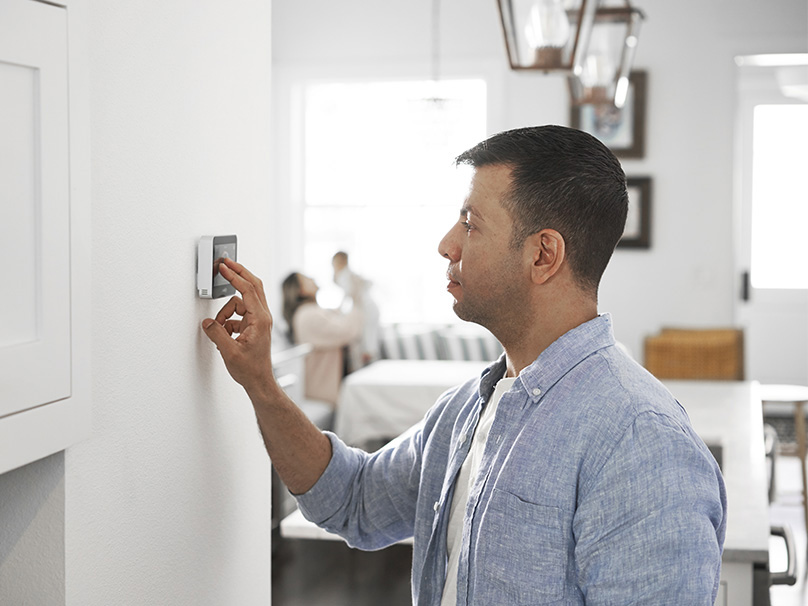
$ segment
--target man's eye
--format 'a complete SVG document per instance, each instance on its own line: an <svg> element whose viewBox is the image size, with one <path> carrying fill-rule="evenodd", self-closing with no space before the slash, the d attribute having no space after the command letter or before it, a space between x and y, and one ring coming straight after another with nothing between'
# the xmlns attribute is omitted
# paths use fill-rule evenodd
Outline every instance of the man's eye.
<svg viewBox="0 0 808 606"><path fill-rule="evenodd" d="M461 224L467 232L471 230L472 228L468 221L461 221Z"/></svg>

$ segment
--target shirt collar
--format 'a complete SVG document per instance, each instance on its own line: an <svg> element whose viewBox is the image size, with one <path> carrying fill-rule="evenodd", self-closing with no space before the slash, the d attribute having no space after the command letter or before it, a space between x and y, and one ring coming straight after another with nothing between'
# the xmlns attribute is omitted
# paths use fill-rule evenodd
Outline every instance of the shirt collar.
<svg viewBox="0 0 808 606"><path fill-rule="evenodd" d="M599 350L615 344L611 318L608 312L574 328L563 335L542 352L534 362L520 372L519 379L531 400L536 401L569 371L584 359ZM480 395L484 401L488 401L492 394L496 384L505 372L506 362L504 354L483 372L480 383Z"/></svg>
<svg viewBox="0 0 808 606"><path fill-rule="evenodd" d="M504 376L506 369L506 355L503 353L500 358L485 370L481 376L479 391L484 403L489 400L496 386L496 383Z"/></svg>

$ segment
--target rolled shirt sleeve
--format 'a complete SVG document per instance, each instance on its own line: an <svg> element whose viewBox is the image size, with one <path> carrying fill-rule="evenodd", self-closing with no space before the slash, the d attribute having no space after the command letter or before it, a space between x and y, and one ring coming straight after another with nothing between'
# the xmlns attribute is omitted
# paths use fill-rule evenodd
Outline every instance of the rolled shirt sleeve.
<svg viewBox="0 0 808 606"><path fill-rule="evenodd" d="M301 511L306 518L319 526L344 538L350 546L368 550L380 549L399 541L413 536L421 465L420 432L416 427L393 448L386 448L371 454L346 445L330 432L325 432L332 443L332 459L317 483L306 493L296 497Z"/></svg>

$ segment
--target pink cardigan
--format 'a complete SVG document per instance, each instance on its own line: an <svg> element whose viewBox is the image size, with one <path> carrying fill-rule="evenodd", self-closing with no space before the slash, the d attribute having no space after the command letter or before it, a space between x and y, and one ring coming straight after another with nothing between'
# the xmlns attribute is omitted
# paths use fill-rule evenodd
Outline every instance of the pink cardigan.
<svg viewBox="0 0 808 606"><path fill-rule="evenodd" d="M307 356L305 370L305 398L320 400L336 405L343 369L343 361L342 348L361 334L362 326L362 314L357 308L346 314L336 310L325 309L313 302L303 304L297 310L293 318L294 332L297 342L313 345L313 351Z"/></svg>

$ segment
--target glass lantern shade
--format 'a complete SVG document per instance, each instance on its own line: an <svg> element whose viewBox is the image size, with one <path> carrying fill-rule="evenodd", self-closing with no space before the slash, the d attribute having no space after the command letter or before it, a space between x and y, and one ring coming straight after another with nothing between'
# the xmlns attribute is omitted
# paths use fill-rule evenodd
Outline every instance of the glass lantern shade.
<svg viewBox="0 0 808 606"><path fill-rule="evenodd" d="M513 70L535 70L547 72L564 72L572 74L583 67L582 62L595 18L598 0L497 0L510 66Z"/></svg>
<svg viewBox="0 0 808 606"><path fill-rule="evenodd" d="M638 40L640 25L644 18L642 11L633 7L626 1L623 7L599 7L596 12L586 55L568 78L573 105L613 105L618 108L623 107L627 97L630 73Z"/></svg>

